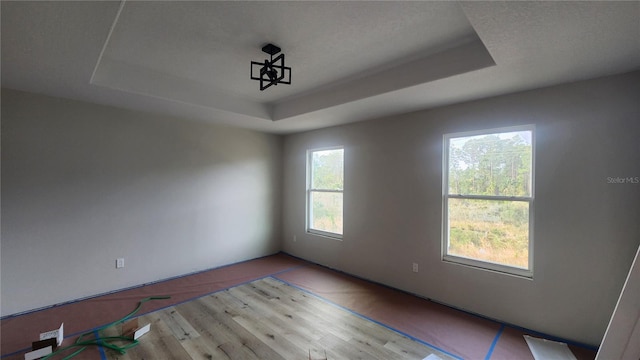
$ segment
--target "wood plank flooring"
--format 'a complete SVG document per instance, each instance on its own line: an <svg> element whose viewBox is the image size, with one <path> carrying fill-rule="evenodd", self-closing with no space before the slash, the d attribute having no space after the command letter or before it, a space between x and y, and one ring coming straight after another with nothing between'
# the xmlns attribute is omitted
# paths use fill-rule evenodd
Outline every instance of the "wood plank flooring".
<svg viewBox="0 0 640 360"><path fill-rule="evenodd" d="M169 308L139 317L140 326L151 322L151 331L140 339L140 344L122 355L105 348L107 359L117 360L199 359L288 360L312 360L401 359L414 359L421 360L433 353L442 359L454 359L448 355L406 337L390 329L356 315L280 281L269 277L229 289Z"/></svg>

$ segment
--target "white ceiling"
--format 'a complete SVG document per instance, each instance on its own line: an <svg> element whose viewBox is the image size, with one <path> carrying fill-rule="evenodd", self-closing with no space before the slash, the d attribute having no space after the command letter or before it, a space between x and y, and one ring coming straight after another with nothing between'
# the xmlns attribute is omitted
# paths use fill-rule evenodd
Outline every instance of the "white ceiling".
<svg viewBox="0 0 640 360"><path fill-rule="evenodd" d="M316 1L217 1L35 2L1 1L1 54L2 86L10 88L217 123L233 125L273 133L287 133L364 120L480 98L640 69L640 2L554 2ZM292 73L292 85L283 84L260 91L258 82L250 79L250 61L263 61L267 56L260 48L269 41L281 47Z"/></svg>

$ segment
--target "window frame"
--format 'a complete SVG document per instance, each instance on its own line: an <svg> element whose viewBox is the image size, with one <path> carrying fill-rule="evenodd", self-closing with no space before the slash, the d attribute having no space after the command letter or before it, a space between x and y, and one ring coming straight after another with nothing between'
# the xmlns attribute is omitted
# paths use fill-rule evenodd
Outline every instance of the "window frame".
<svg viewBox="0 0 640 360"><path fill-rule="evenodd" d="M337 240L342 240L344 235L344 174L344 159L345 151L344 146L333 146L331 147L326 147L310 149L307 150L306 159L306 200L305 223L306 232L310 234L317 235ZM342 208L343 226L342 233L335 233L327 231L311 228L311 220L313 213L312 209L313 205L311 200L313 192L338 193L342 195L343 204ZM326 151L330 150L342 150L343 154L343 185L341 190L323 189L316 189L312 188L313 178L312 167L313 169L313 155L315 152Z"/></svg>
<svg viewBox="0 0 640 360"><path fill-rule="evenodd" d="M535 124L522 125L451 133L443 134L442 193L442 225L441 258L445 262L468 266L475 268L503 273L532 279L534 270L534 227L535 201L535 142ZM504 133L516 131L531 131L531 175L530 196L500 196L478 195L449 194L449 160L450 140L455 138ZM506 201L521 201L529 203L528 232L528 269L477 259L448 254L449 236L449 224L448 199L459 199Z"/></svg>

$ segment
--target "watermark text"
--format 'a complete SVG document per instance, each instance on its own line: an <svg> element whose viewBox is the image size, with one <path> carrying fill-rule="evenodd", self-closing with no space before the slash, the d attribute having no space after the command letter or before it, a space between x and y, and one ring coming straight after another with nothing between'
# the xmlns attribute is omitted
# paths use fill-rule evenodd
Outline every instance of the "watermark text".
<svg viewBox="0 0 640 360"><path fill-rule="evenodd" d="M640 184L640 177L607 177L606 180L608 184Z"/></svg>

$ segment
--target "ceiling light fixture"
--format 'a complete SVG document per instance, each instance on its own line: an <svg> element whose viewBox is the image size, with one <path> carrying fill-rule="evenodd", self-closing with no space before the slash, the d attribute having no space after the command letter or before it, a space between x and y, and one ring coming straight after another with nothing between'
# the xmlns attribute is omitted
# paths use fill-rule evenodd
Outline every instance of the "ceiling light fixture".
<svg viewBox="0 0 640 360"><path fill-rule="evenodd" d="M291 84L291 68L284 65L284 54L280 54L274 58L274 55L280 53L281 49L277 46L270 43L262 47L262 51L270 55L270 60L266 59L262 62L251 61L251 79L260 81L260 91L264 90L272 85L283 84Z"/></svg>

